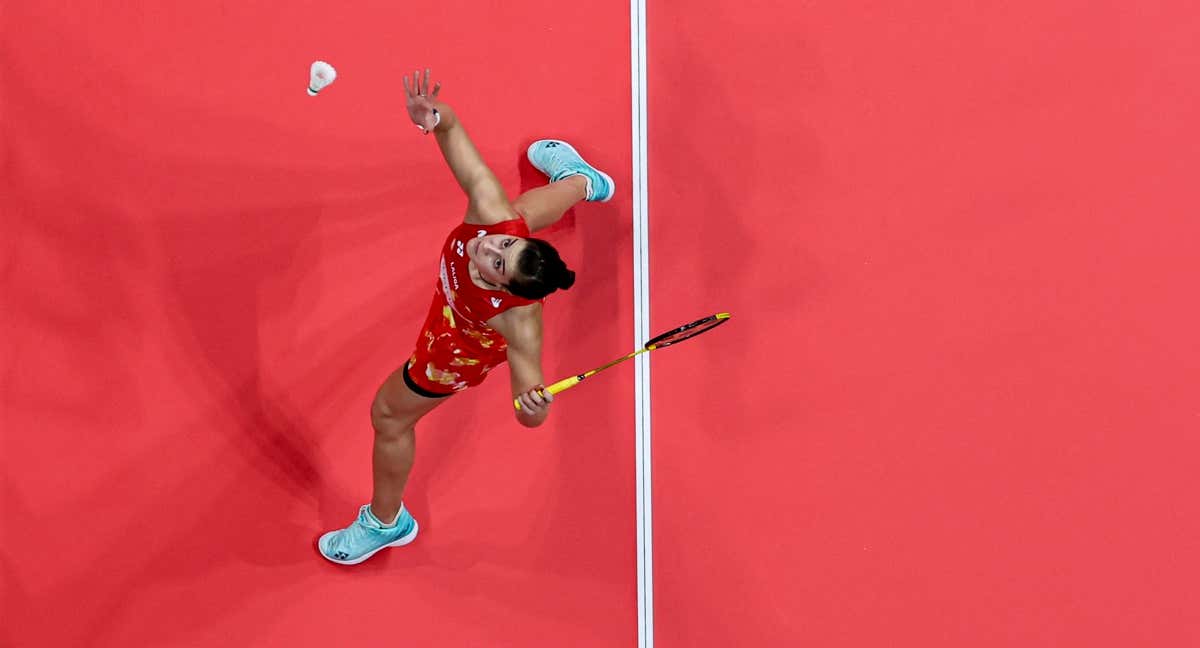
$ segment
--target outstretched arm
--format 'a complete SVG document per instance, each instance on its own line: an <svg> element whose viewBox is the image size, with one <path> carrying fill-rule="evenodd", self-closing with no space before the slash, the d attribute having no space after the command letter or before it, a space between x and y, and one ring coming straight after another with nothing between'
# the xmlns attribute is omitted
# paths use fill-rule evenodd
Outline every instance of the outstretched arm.
<svg viewBox="0 0 1200 648"><path fill-rule="evenodd" d="M467 223L492 224L518 217L500 183L481 157L452 108L436 98L441 88L439 82L430 90L430 70L426 68L423 79L419 72L414 72L411 80L405 75L406 108L413 122L427 133L433 132L445 160L468 199Z"/></svg>
<svg viewBox="0 0 1200 648"><path fill-rule="evenodd" d="M531 304L510 309L492 318L488 323L505 337L508 345L507 353L513 397L521 402L521 410L513 410L519 423L528 427L536 427L542 424L548 416L553 395L541 392L544 388L541 364L542 334L541 304Z"/></svg>

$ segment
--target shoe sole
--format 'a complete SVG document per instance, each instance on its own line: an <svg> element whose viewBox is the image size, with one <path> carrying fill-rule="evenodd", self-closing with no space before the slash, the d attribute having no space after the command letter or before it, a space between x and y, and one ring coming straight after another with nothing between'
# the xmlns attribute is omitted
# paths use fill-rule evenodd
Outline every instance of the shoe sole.
<svg viewBox="0 0 1200 648"><path fill-rule="evenodd" d="M538 140L531 144L527 149L527 158L537 170L548 176L550 175L546 170L533 161L531 154L534 148L539 144L543 142L552 141L557 142L568 149L582 160L586 165L605 179L609 184L612 190L607 197L601 200L591 202L608 202L615 194L615 183L609 175L586 162L574 147L562 140Z"/></svg>
<svg viewBox="0 0 1200 648"><path fill-rule="evenodd" d="M412 542L415 538L419 529L417 522L413 519L413 527L411 531L403 536L392 542L381 546L355 559L349 560L340 560L331 558L320 551L320 543L318 542L319 553L328 560L335 563L345 565L353 565L361 563L365 561L380 551L386 548L403 546ZM337 532L333 531L322 536L322 539Z"/></svg>

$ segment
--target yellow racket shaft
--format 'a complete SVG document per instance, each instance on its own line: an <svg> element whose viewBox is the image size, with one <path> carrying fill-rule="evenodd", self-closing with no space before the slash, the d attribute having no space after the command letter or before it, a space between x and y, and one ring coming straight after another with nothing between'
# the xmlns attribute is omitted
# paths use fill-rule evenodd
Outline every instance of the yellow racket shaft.
<svg viewBox="0 0 1200 648"><path fill-rule="evenodd" d="M546 387L542 391L543 394L548 393L552 395L560 393L580 383L585 379L613 366L656 348L653 345L636 351L602 366L587 372L558 381ZM519 399L514 399L514 407L518 410L522 409Z"/></svg>

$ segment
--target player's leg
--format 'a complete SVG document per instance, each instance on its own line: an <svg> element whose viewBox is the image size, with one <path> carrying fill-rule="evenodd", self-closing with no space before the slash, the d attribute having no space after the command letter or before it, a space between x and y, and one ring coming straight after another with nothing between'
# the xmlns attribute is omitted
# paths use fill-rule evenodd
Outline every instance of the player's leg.
<svg viewBox="0 0 1200 648"><path fill-rule="evenodd" d="M432 393L420 394L413 390L422 388L406 380L407 365L389 376L380 387L371 408L371 418L375 434L372 460L374 488L371 503L360 508L357 518L347 527L324 534L318 541L319 552L328 560L342 564L358 564L384 548L404 545L416 538L418 524L402 505L402 495L415 458L415 425L419 419L445 401L446 397L436 398Z"/></svg>
<svg viewBox="0 0 1200 648"><path fill-rule="evenodd" d="M419 419L445 401L449 397L433 397L433 393L419 394L414 389L424 389L405 380L405 368L401 368L389 376L380 387L371 408L371 420L375 432L372 458L373 478L373 492L370 508L372 513L386 524L392 524L399 513L404 489L415 458L415 425Z"/></svg>
<svg viewBox="0 0 1200 648"><path fill-rule="evenodd" d="M572 206L581 201L605 202L611 198L616 188L611 177L587 163L570 144L559 140L539 140L530 145L526 153L532 165L550 178L551 184L527 192L514 201L513 208L524 217L531 230L535 231L554 223Z"/></svg>
<svg viewBox="0 0 1200 648"><path fill-rule="evenodd" d="M532 231L537 231L555 223L573 206L586 199L586 181L580 174L530 190L518 197L513 203L514 210L522 216Z"/></svg>

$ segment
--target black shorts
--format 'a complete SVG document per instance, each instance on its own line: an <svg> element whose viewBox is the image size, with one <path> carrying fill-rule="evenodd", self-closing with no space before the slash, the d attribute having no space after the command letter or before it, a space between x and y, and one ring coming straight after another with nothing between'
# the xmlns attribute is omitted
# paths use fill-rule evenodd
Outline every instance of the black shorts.
<svg viewBox="0 0 1200 648"><path fill-rule="evenodd" d="M413 392L423 397L430 398L444 398L453 395L453 393L438 393L432 392L418 385L410 376L409 372L411 368L411 362L406 363L403 373L403 377L406 384Z"/></svg>

